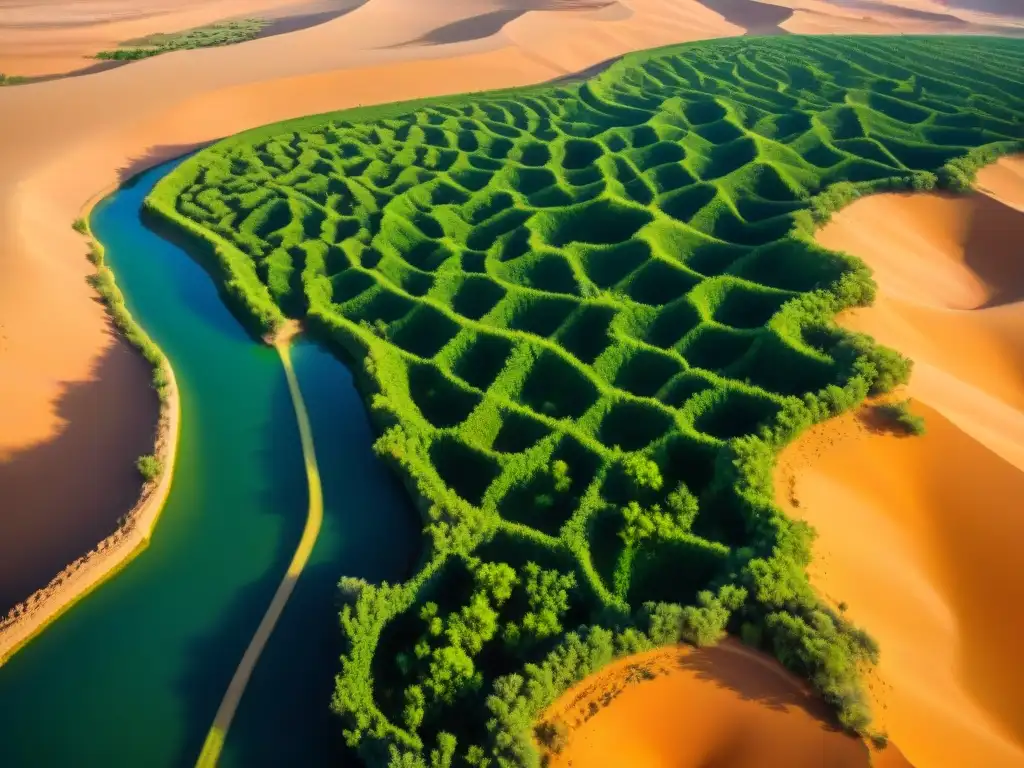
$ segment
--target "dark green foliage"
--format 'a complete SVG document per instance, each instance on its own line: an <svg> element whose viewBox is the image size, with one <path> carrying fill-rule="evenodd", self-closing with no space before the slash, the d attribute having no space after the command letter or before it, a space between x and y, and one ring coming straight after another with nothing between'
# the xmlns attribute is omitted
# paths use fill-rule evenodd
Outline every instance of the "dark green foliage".
<svg viewBox="0 0 1024 768"><path fill-rule="evenodd" d="M926 430L924 418L911 412L909 399L903 401L879 405L876 409L884 420L894 425L896 429L906 434L920 436L925 434Z"/></svg>
<svg viewBox="0 0 1024 768"><path fill-rule="evenodd" d="M911 361L833 323L838 311L872 303L876 287L863 263L814 244L813 232L839 209L865 194L883 190L965 189L982 163L1024 146L1021 42L972 38L812 39L793 37L712 41L628 55L588 82L374 107L257 129L206 149L162 181L145 205L190 238L239 314L262 332L295 315L340 347L357 366L379 436L375 450L399 472L420 508L429 545L418 573L402 586L346 585L341 621L345 644L333 705L348 739L370 765L538 766L535 735L558 744L557 724L536 721L565 688L618 656L673 642L712 643L729 631L774 654L832 703L845 727L867 733L869 715L858 671L878 657L871 639L821 602L807 580L812 531L786 518L774 503L773 468L777 451L804 430L908 380Z"/></svg>

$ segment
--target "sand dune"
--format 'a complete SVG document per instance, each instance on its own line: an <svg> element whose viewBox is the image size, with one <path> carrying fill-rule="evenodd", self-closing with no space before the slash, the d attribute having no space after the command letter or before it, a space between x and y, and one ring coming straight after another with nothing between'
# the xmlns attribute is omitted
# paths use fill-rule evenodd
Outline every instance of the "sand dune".
<svg viewBox="0 0 1024 768"><path fill-rule="evenodd" d="M833 728L828 709L797 680L769 658L731 640L709 649L674 648L646 653L617 662L567 692L547 712L549 721L562 720L570 728L567 748L550 762L553 767L629 765L634 768L663 768L670 765L715 768L804 768L869 766L896 768L908 765L894 745L870 758L864 743Z"/></svg>
<svg viewBox="0 0 1024 768"><path fill-rule="evenodd" d="M532 83L567 76L636 49L696 39L740 34L762 23L763 17L730 11L730 18L693 0L370 0L355 11L318 26L233 47L174 53L89 76L0 89L0 114L18 117L0 122L0 409L0 498L19 513L0 518L0 563L19 563L13 554L25 545L18 526L31 518L40 546L13 582L13 569L0 574L15 592L64 567L75 549L84 554L124 512L138 489L130 463L150 439L157 416L144 369L115 335L84 279L92 270L70 223L90 200L133 174L205 142L275 120L363 104ZM311 0L0 0L0 73L38 75L77 70L87 54L145 34L189 28L233 16L302 13ZM974 326L951 318L948 344L934 353L934 378L922 377L928 363L920 365L914 387L954 391L941 377L954 371L959 386L990 387L984 420L971 408L958 412L951 396L940 409L953 422L994 446L1024 401L1019 381L1024 344L1014 303L973 311ZM797 10L782 26L789 31L907 32L935 30L930 22L901 15L852 10L824 0L775 0L770 4ZM986 306L1000 282L981 273L970 289L950 282L949 294L964 305ZM846 756L848 752L807 713L793 744L827 741ZM724 741L710 747L708 765L734 764ZM1005 166L986 183L1013 187L1006 174L1020 173L1020 166ZM953 369L960 347L970 349L979 365ZM944 8L929 0L899 0L899 4L939 13ZM898 307L900 311L952 312L928 302ZM1003 437L999 455L1011 456L1024 442ZM754 722L773 709L757 710L728 723ZM735 759L756 754L755 740L749 740ZM752 705L733 692L726 708ZM64 476L61 484L51 482L56 464ZM949 274L963 275L950 258ZM692 693L699 712L703 693ZM898 317L913 329L914 316ZM1020 467L1024 458L1004 459ZM946 10L966 19L967 11Z"/></svg>
<svg viewBox="0 0 1024 768"><path fill-rule="evenodd" d="M1024 533L1024 518L1019 513L1024 491L1024 362L1021 352L1023 263L1018 259L1024 216L1016 207L1024 194L1020 159L1005 159L981 172L977 186L988 193L962 197L883 195L855 202L819 233L821 243L857 254L873 267L882 293L878 306L844 316L843 324L868 332L915 358L916 368L908 389L928 423L924 438L900 438L879 433L868 412L820 426L784 453L776 478L780 499L792 514L807 518L819 531L812 581L830 598L847 602L851 617L874 633L884 650L874 689L879 717L914 766L1024 765L1024 717L1019 698L1024 678L1017 647L1024 625L1019 609L1024 591L1016 560L1016 543Z"/></svg>
<svg viewBox="0 0 1024 768"><path fill-rule="evenodd" d="M875 307L846 314L845 325L868 333L913 358L918 366L909 393L935 408L961 428L985 442L1013 465L1024 468L1024 279L1019 253L1020 233L1024 231L1024 213L1012 203L1024 188L1019 160L1003 160L981 172L978 185L994 191L959 198L936 195L880 195L858 201L821 230L817 239L827 247L849 251L865 259L875 272L882 293Z"/></svg>

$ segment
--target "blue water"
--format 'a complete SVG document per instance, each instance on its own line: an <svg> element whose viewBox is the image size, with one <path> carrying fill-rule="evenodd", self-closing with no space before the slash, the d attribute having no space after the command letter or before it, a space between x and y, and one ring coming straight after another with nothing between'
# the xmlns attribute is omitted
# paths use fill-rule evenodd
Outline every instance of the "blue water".
<svg viewBox="0 0 1024 768"><path fill-rule="evenodd" d="M209 275L182 250L146 229L138 218L142 200L175 162L144 174L96 207L91 222L133 315L169 356L181 394L182 424L174 483L150 546L120 574L77 605L0 668L0 766L175 766L193 764L230 678L298 542L306 515L307 489L297 427L282 368L275 351L251 339L224 306ZM338 741L340 729L328 709L339 654L335 584L341 575L396 581L404 577L416 555L418 526L410 504L390 473L373 457L367 417L346 367L314 344L300 340L292 354L311 419L325 498L325 521L312 557L255 671L228 737L221 765L336 765L351 762Z"/></svg>

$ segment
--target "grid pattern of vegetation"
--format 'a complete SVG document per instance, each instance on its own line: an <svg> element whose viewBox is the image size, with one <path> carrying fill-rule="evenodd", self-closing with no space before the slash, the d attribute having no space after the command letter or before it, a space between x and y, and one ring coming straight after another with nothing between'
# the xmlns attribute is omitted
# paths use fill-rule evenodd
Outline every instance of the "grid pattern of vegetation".
<svg viewBox="0 0 1024 768"><path fill-rule="evenodd" d="M801 431L907 379L910 361L834 325L836 311L873 301L874 283L861 261L817 247L811 233L835 210L862 193L886 189L966 188L979 165L1024 146L1024 43L993 38L783 38L712 41L631 55L587 83L416 102L310 118L241 135L199 153L157 186L146 207L205 259L237 312L257 332L271 332L287 316L299 317L352 364L380 435L375 449L401 474L422 512L427 543L418 573L400 586L342 581L346 645L334 703L349 739L370 765L535 765L534 721L564 688L618 655L663 643L715 643L727 630L773 653L833 703L844 726L867 734L870 718L858 671L878 658L874 641L818 599L806 579L812 532L774 506L771 472L777 450Z"/></svg>
<svg viewBox="0 0 1024 768"><path fill-rule="evenodd" d="M158 33L126 42L116 49L100 51L94 57L101 60L130 61L145 58L177 50L183 50L230 45L255 39L269 22L263 19L252 18L217 23L176 33Z"/></svg>

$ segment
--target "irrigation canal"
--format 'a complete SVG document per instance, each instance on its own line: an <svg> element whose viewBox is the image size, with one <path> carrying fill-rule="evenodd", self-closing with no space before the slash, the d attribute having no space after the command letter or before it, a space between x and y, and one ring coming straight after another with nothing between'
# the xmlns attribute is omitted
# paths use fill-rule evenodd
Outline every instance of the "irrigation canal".
<svg viewBox="0 0 1024 768"><path fill-rule="evenodd" d="M148 549L111 580L76 605L0 668L0 739L5 767L193 766L228 683L294 552L306 516L308 493L299 432L282 365L275 350L250 338L223 304L209 275L182 250L143 227L139 216L142 200L175 162L144 173L95 207L91 223L133 315L167 354L176 374L182 405L181 434L173 487ZM411 506L396 481L372 455L370 427L349 373L336 357L301 339L291 349L297 376L311 419L325 502L323 527L311 557L246 689L220 759L221 766L345 765L338 725L328 711L339 650L335 586L341 574L377 581L402 579L416 553L417 527Z"/></svg>

